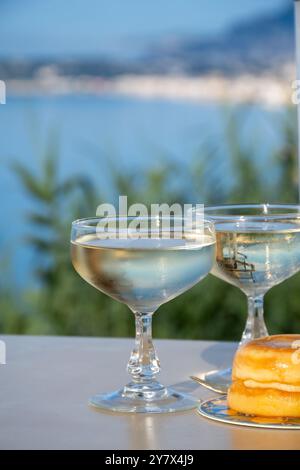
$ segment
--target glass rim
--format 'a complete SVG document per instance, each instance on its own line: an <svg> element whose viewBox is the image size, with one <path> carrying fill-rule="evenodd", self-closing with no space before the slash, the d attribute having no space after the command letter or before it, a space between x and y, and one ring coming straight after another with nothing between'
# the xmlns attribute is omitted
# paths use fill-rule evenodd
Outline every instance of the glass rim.
<svg viewBox="0 0 300 470"><path fill-rule="evenodd" d="M140 220L144 221L155 220L186 220L190 221L188 217L171 216L169 217L165 216L159 217L161 216L121 216L109 217L111 216L106 217L94 216L95 217L90 217L77 219L72 222L72 228L81 228L86 229L96 227L95 222L100 221L104 219L109 220L122 221L127 220ZM204 227L209 227L214 229L214 221L210 219L203 218L202 222Z"/></svg>
<svg viewBox="0 0 300 470"><path fill-rule="evenodd" d="M204 209L204 213L209 220L218 221L226 220L227 221L259 220L300 219L300 204L286 203L247 203L243 204L222 204L210 206L206 206ZM262 213L244 214L243 209L247 210L252 209L262 210ZM233 210L233 213L222 213L222 211L227 211Z"/></svg>

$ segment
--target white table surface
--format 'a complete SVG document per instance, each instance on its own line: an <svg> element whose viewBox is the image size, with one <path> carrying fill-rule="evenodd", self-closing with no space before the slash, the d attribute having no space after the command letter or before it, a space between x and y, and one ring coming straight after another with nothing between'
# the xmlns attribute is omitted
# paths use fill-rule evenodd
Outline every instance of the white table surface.
<svg viewBox="0 0 300 470"><path fill-rule="evenodd" d="M194 410L186 412L158 415L120 414L96 411L87 405L88 398L96 393L114 390L124 385L128 379L125 366L134 340L127 339L21 336L2 336L7 348L7 365L0 365L0 449L193 449L300 449L300 431L267 430L241 427L212 422L202 417ZM161 381L191 392L200 398L207 398L215 395L188 380L189 375L229 365L236 345L230 343L191 341L159 340L155 342L162 365Z"/></svg>

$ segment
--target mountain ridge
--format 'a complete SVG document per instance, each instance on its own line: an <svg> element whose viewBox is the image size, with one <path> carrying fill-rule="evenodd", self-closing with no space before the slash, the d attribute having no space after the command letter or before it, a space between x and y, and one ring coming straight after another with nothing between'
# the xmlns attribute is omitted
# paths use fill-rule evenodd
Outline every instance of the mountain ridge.
<svg viewBox="0 0 300 470"><path fill-rule="evenodd" d="M136 60L117 60L104 57L98 57L86 59L69 59L61 60L43 58L38 60L25 60L4 59L0 60L0 76L1 80L14 79L31 79L37 77L44 70L51 67L58 76L73 77L79 76L113 78L118 76L131 74L136 75L184 75L195 76L213 73L228 76L250 73L255 74L269 72L280 75L282 69L285 64L294 62L295 53L294 26L294 5L290 4L278 11L243 21L233 26L223 34L207 39L198 37L188 38L177 37L173 43L168 45L163 41L156 45L149 45L143 54Z"/></svg>
<svg viewBox="0 0 300 470"><path fill-rule="evenodd" d="M213 71L228 74L234 74L244 72L258 72L268 70L275 70L283 63L294 61L295 48L294 29L294 10L293 5L289 5L280 10L252 19L244 21L232 27L220 36L209 40L195 38L181 41L175 49L171 47L169 51L165 48L161 53L159 46L148 54L143 60L155 71L167 72L166 65L172 70L179 70L184 73L193 74L205 73Z"/></svg>

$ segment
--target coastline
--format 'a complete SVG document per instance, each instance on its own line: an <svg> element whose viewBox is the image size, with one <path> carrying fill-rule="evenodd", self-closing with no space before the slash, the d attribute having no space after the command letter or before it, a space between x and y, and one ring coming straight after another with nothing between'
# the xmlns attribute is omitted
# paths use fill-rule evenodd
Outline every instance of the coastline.
<svg viewBox="0 0 300 470"><path fill-rule="evenodd" d="M262 104L266 106L273 107L292 104L292 83L296 76L295 67L291 63L282 68L281 74L277 75L267 72L257 75L246 73L231 77L227 77L216 73L198 76L170 75L123 75L108 79L108 78L84 76L70 77L57 75L52 67L48 67L32 79L10 79L6 81L7 92L11 95L32 96L41 94L47 95L89 94L96 95L112 94L137 97L148 99L159 99L240 104Z"/></svg>

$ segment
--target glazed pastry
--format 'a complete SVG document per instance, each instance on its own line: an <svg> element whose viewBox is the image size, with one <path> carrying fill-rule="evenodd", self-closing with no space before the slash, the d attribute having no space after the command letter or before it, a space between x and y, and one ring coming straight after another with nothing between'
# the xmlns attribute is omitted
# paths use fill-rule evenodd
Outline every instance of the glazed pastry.
<svg viewBox="0 0 300 470"><path fill-rule="evenodd" d="M274 335L251 341L240 347L235 355L232 374L233 382L228 393L228 407L244 414L271 417L300 417L300 335Z"/></svg>

